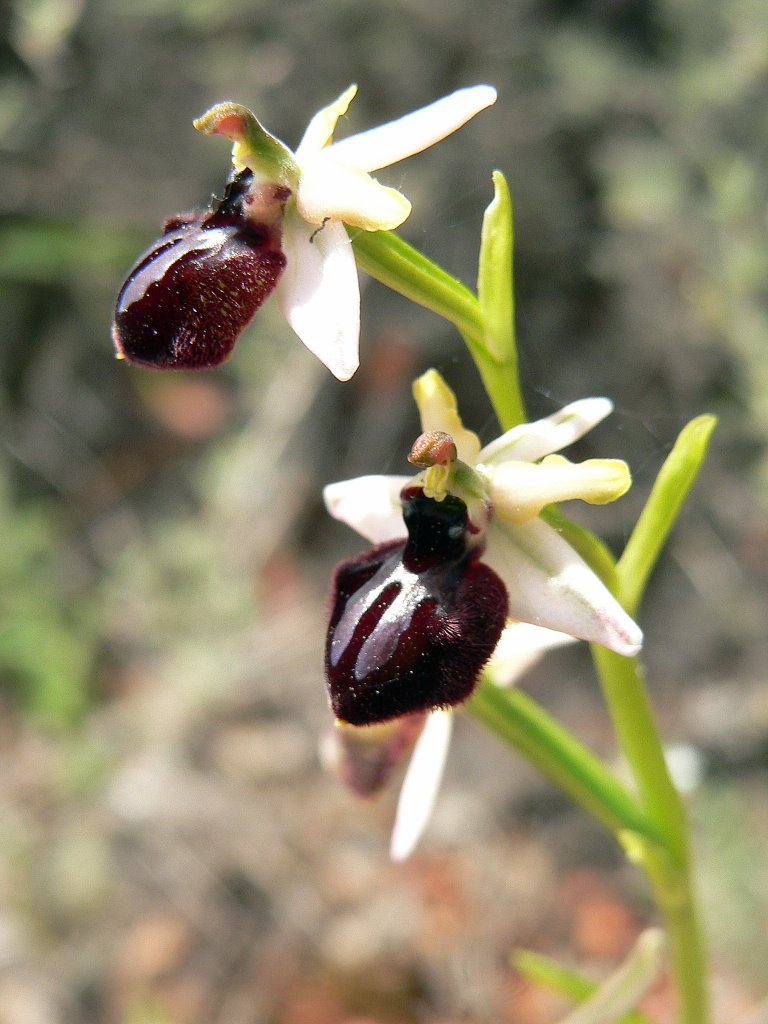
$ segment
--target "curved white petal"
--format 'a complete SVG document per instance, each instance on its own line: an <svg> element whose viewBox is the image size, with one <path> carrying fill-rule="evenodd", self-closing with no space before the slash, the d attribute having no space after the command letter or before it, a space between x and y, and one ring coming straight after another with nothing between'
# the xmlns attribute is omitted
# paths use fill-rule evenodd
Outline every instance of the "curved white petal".
<svg viewBox="0 0 768 1024"><path fill-rule="evenodd" d="M613 405L608 398L587 398L569 404L555 414L537 421L516 426L483 448L479 456L479 462L489 465L509 460L534 461L568 446L588 432L611 413Z"/></svg>
<svg viewBox="0 0 768 1024"><path fill-rule="evenodd" d="M455 131L482 110L495 103L496 90L486 84L459 90L427 106L394 121L348 138L333 144L331 149L336 157L346 164L370 171L385 167L424 150Z"/></svg>
<svg viewBox="0 0 768 1024"><path fill-rule="evenodd" d="M625 656L636 655L642 644L642 632L589 567L554 529L539 518L513 527L495 517L487 534L487 548L483 558L501 577L509 591L509 617L566 633L577 638L600 644Z"/></svg>
<svg viewBox="0 0 768 1024"><path fill-rule="evenodd" d="M287 262L276 288L278 302L285 318L302 341L331 371L339 380L349 380L359 365L360 302L357 270L349 238L341 223L328 223L318 230L306 224L293 209L284 218L282 243Z"/></svg>
<svg viewBox="0 0 768 1024"><path fill-rule="evenodd" d="M575 642L575 638L567 634L525 622L511 622L504 629L487 667L490 677L495 684L502 687L511 686L549 650Z"/></svg>
<svg viewBox="0 0 768 1024"><path fill-rule="evenodd" d="M442 779L453 728L453 712L441 710L430 713L414 748L400 792L390 846L391 860L401 862L408 858L418 843L431 816Z"/></svg>
<svg viewBox="0 0 768 1024"><path fill-rule="evenodd" d="M302 217L311 224L321 224L327 219L338 220L367 231L390 230L401 225L411 212L411 203L397 190L382 185L365 172L337 161L330 155L332 150L325 150L303 164L296 195L297 208Z"/></svg>
<svg viewBox="0 0 768 1024"><path fill-rule="evenodd" d="M296 160L299 164L311 154L316 152L327 146L331 139L339 118L345 114L357 91L357 86L353 84L339 96L336 100L313 116L295 153Z"/></svg>
<svg viewBox="0 0 768 1024"><path fill-rule="evenodd" d="M329 512L334 518L350 526L374 545L392 540L405 539L407 533L402 515L402 509L399 494L410 478L406 477L371 475L326 485L323 492L324 501Z"/></svg>
<svg viewBox="0 0 768 1024"><path fill-rule="evenodd" d="M538 463L510 460L497 464L487 472L489 497L495 514L510 523L523 523L537 516L547 504L576 499L592 504L605 504L618 499L629 489L631 478L627 464L621 460L609 459L591 459L581 463L573 463L559 455L551 454Z"/></svg>

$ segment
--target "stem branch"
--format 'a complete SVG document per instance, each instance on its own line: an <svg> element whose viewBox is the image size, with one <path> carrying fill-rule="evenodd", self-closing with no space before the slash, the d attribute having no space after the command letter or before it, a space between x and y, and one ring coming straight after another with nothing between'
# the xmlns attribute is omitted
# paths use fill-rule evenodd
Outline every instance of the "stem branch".
<svg viewBox="0 0 768 1024"><path fill-rule="evenodd" d="M505 430L525 421L526 416L518 379L516 354L513 346L508 359L495 359L486 348L484 323L478 300L470 290L392 232L363 232L351 234L357 264L377 280L420 305L431 310L455 325L461 334L473 358L500 423Z"/></svg>
<svg viewBox="0 0 768 1024"><path fill-rule="evenodd" d="M469 713L517 751L599 822L620 841L628 831L653 844L660 842L660 837L649 818L602 762L520 689L503 689L484 678L465 706Z"/></svg>

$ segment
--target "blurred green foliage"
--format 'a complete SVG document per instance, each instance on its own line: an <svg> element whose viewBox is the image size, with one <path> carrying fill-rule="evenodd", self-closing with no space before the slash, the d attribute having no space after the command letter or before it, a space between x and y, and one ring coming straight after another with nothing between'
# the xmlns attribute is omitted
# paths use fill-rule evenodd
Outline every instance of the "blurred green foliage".
<svg viewBox="0 0 768 1024"><path fill-rule="evenodd" d="M134 260L141 246L141 237L138 231L117 231L104 225L34 220L6 224L0 233L0 279L6 282L20 282L36 285L71 282L95 274L120 274L123 268Z"/></svg>
<svg viewBox="0 0 768 1024"><path fill-rule="evenodd" d="M76 719L88 705L88 690L98 638L93 618L88 612L86 602L69 603L66 574L63 568L58 534L50 511L41 502L12 506L5 492L0 498L0 527L4 542L0 551L0 577L4 581L0 598L0 614L4 627L0 635L0 663L4 668L5 679L26 709L49 725L63 725Z"/></svg>

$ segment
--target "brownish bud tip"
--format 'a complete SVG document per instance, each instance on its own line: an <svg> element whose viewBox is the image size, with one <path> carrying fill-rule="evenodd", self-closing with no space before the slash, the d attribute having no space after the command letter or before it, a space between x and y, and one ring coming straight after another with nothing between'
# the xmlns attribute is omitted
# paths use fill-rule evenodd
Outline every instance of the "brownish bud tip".
<svg viewBox="0 0 768 1024"><path fill-rule="evenodd" d="M455 443L450 435L441 431L431 431L422 434L416 439L408 456L408 461L412 464L424 469L430 468L437 465L446 465L457 460L457 451Z"/></svg>
<svg viewBox="0 0 768 1024"><path fill-rule="evenodd" d="M193 122L195 129L208 136L218 134L230 139L235 142L245 139L248 129L249 119L253 121L253 116L250 111L238 104L230 102L216 104Z"/></svg>

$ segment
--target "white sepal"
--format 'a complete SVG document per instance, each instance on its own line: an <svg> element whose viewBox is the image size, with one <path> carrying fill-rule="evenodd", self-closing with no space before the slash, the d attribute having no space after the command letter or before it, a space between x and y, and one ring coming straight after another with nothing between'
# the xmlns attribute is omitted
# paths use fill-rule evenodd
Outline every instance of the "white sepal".
<svg viewBox="0 0 768 1024"><path fill-rule="evenodd" d="M496 90L486 84L459 90L427 106L386 124L352 136L333 145L336 158L347 164L370 172L390 165L422 151L456 131L478 113L494 103L497 97Z"/></svg>
<svg viewBox="0 0 768 1024"><path fill-rule="evenodd" d="M521 424L508 431L482 449L479 456L479 462L490 465L510 460L534 462L569 445L584 435L611 413L613 406L608 398L586 398L569 404L550 416L530 423Z"/></svg>
<svg viewBox="0 0 768 1024"><path fill-rule="evenodd" d="M507 586L510 617L571 635L577 638L600 644L624 656L636 655L642 644L642 632L596 575L557 531L538 518L514 527L495 517L487 533L487 547L483 560L495 570Z"/></svg>
<svg viewBox="0 0 768 1024"><path fill-rule="evenodd" d="M349 239L342 224L334 221L317 230L291 211L286 215L283 227L283 248L286 258L286 266L277 284L276 293L281 310L289 324L303 342L331 371L339 380L349 380L359 364L360 297L356 266Z"/></svg>
<svg viewBox="0 0 768 1024"><path fill-rule="evenodd" d="M405 539L407 532L403 519L400 492L411 478L379 475L371 475L330 484L324 488L323 495L327 509L333 517L351 527L373 544L379 544L398 539Z"/></svg>
<svg viewBox="0 0 768 1024"><path fill-rule="evenodd" d="M408 858L416 846L431 816L442 778L452 733L453 715L451 711L439 710L431 713L428 717L423 730L416 742L400 792L395 821L391 838L390 854L392 861L401 862Z"/></svg>

